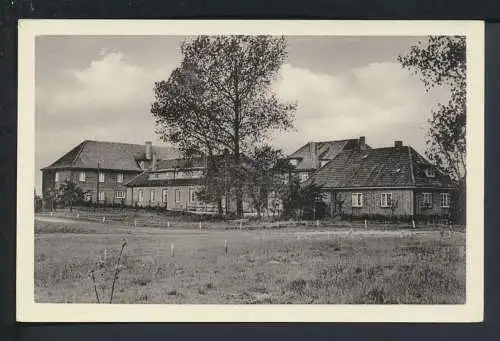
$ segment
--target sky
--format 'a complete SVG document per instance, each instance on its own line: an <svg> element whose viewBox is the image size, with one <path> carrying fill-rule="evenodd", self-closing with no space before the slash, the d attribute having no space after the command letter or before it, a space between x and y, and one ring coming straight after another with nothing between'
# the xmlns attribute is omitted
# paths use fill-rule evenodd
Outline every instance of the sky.
<svg viewBox="0 0 500 341"><path fill-rule="evenodd" d="M281 69L279 78L272 86L283 101L295 101L297 105L293 129L289 132L274 134L271 143L289 154L310 141L324 141L365 136L367 144L373 147L391 146L396 139L424 154L428 120L437 103L447 101L448 93L443 89L426 92L421 81L400 66L396 59L398 55L404 54L419 41L425 41L426 37L288 36L288 57ZM168 79L171 71L181 63L180 43L190 37L176 36L37 36L35 46L35 146L36 190L41 193L41 168L47 166L85 139L135 143L151 141L155 144L162 144L156 133L150 106L154 98L153 89L154 82Z"/></svg>

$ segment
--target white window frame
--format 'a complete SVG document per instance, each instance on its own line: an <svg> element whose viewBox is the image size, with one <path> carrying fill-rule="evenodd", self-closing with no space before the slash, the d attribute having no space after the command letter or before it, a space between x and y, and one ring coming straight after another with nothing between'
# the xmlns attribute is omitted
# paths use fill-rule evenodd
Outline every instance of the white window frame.
<svg viewBox="0 0 500 341"><path fill-rule="evenodd" d="M99 184L100 183L104 183L105 181L105 173L100 171L98 177Z"/></svg>
<svg viewBox="0 0 500 341"><path fill-rule="evenodd" d="M393 200L393 193L389 192L383 192L385 193L381 193L381 207L382 207L386 208L391 207Z"/></svg>
<svg viewBox="0 0 500 341"><path fill-rule="evenodd" d="M143 189L139 189L138 192L138 199L140 203L141 201L141 204L144 200L144 193Z"/></svg>
<svg viewBox="0 0 500 341"><path fill-rule="evenodd" d="M124 173L117 173L117 180L116 178L117 183L123 183L123 177L124 179L123 174Z"/></svg>
<svg viewBox="0 0 500 341"><path fill-rule="evenodd" d="M432 207L432 202L433 198L432 197L432 193L430 192L423 192L422 195L421 207L425 207L429 208Z"/></svg>
<svg viewBox="0 0 500 341"><path fill-rule="evenodd" d="M352 207L363 207L364 196L363 193L359 192L354 192L356 193L352 193L351 198L352 196Z"/></svg>
<svg viewBox="0 0 500 341"><path fill-rule="evenodd" d="M58 171L56 171L54 176L54 180L55 182L59 182L60 180L60 172Z"/></svg>
<svg viewBox="0 0 500 341"><path fill-rule="evenodd" d="M450 208L450 204L451 198L450 193L445 192L440 194L440 207L443 208Z"/></svg>
<svg viewBox="0 0 500 341"><path fill-rule="evenodd" d="M116 191L115 192L115 198L118 199L125 199L125 191L122 191L118 190Z"/></svg>
<svg viewBox="0 0 500 341"><path fill-rule="evenodd" d="M192 203L197 202L197 200L196 196L197 190L193 188L192 187L189 191L189 201Z"/></svg>
<svg viewBox="0 0 500 341"><path fill-rule="evenodd" d="M82 182L86 182L86 175L85 171L80 171L79 176L79 181Z"/></svg>
<svg viewBox="0 0 500 341"><path fill-rule="evenodd" d="M105 192L103 191L99 191L98 196L98 200L100 201L104 201L105 199Z"/></svg>
<svg viewBox="0 0 500 341"><path fill-rule="evenodd" d="M156 200L156 191L155 189L151 189L150 192L150 202L155 202Z"/></svg>
<svg viewBox="0 0 500 341"><path fill-rule="evenodd" d="M175 189L175 201L176 203L181 202L181 189L177 189L179 188Z"/></svg>
<svg viewBox="0 0 500 341"><path fill-rule="evenodd" d="M168 201L168 189L162 189L162 202L165 203Z"/></svg>

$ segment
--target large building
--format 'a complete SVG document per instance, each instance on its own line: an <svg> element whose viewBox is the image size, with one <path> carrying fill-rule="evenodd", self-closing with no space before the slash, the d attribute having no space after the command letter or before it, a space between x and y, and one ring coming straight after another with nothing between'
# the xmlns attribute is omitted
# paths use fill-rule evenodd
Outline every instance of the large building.
<svg viewBox="0 0 500 341"><path fill-rule="evenodd" d="M310 176L308 182L315 183L323 188L325 195L325 199L334 215L340 213L355 216L381 215L386 216L446 216L450 214L451 204L451 194L455 187L449 176L442 173L411 147L403 145L401 141L395 141L394 146L385 148L351 149L342 151Z"/></svg>
<svg viewBox="0 0 500 341"><path fill-rule="evenodd" d="M204 157L193 157L189 159L180 158L158 161L156 166L142 173L134 178L125 185L128 187L127 205L143 207L161 207L172 210L194 211L199 212L214 213L218 210L217 203L207 203L201 200L198 195L200 191L204 186L207 168L207 159ZM222 196L222 208L228 212L233 212L236 210L233 190ZM222 171L227 163L224 160L224 155L215 156L216 167ZM253 209L245 199L243 203L244 212L249 212Z"/></svg>
<svg viewBox="0 0 500 341"><path fill-rule="evenodd" d="M119 203L126 202L128 194L125 184L143 172L154 167L156 163L178 157L177 149L167 147L153 146L151 142L147 142L143 145L137 144L96 141L85 140L50 165L42 169L42 190L44 194L49 189L57 189L63 181L68 180L74 182L86 192L86 200L96 203L97 199L101 203Z"/></svg>

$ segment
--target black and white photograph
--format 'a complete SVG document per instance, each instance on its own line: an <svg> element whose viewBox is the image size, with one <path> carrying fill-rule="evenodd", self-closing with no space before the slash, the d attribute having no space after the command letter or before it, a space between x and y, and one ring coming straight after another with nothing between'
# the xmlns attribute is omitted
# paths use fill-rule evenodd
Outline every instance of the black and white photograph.
<svg viewBox="0 0 500 341"><path fill-rule="evenodd" d="M178 318L188 321L190 306L195 320L214 320L220 309L221 319L270 320L314 320L313 314L324 314L317 320L385 320L409 319L411 308L420 314L414 321L443 320L469 321L482 319L482 199L483 145L482 24L472 22L400 23L378 22L359 24L319 22L310 25L294 21L232 25L225 22L162 22L145 28L130 22L93 23L64 21L53 25L27 21L21 22L20 53L33 64L20 72L20 85L27 85L25 94L20 86L19 187L25 195L18 207L18 307L27 320L49 320L41 308L56 309L55 320L112 320L115 313L133 321L147 306L170 311L151 320Z"/></svg>

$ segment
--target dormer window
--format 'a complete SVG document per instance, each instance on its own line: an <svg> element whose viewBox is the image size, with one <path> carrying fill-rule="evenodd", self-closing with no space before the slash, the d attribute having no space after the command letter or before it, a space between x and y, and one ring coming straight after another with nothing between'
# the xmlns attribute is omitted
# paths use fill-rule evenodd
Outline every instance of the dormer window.
<svg viewBox="0 0 500 341"><path fill-rule="evenodd" d="M425 169L425 173L427 177L432 178L436 177L435 176L435 172L433 168L429 167Z"/></svg>
<svg viewBox="0 0 500 341"><path fill-rule="evenodd" d="M298 162L298 160L296 159L290 159L290 164L293 166L297 166Z"/></svg>

